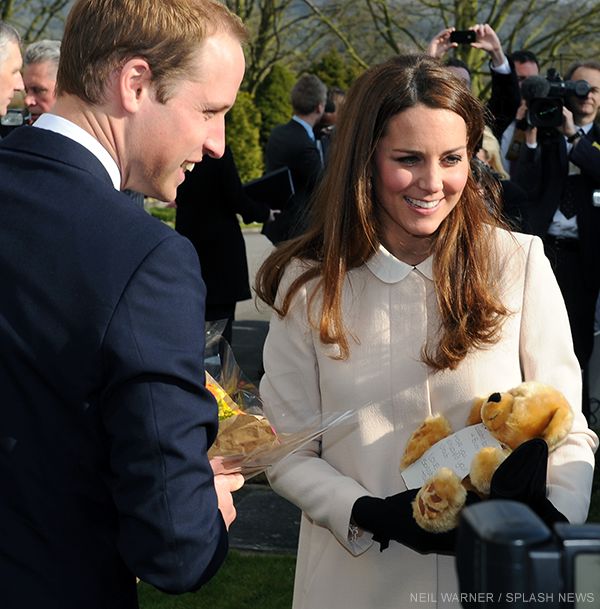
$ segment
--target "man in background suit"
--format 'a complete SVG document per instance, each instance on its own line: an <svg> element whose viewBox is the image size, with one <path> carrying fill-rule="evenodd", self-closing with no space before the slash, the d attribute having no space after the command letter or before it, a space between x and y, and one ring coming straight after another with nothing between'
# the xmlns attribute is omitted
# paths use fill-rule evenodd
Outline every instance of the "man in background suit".
<svg viewBox="0 0 600 609"><path fill-rule="evenodd" d="M20 45L20 37L17 31L11 26L3 22L0 22L0 116L4 116L7 113L8 107L17 91L22 91L24 87L21 74L22 60Z"/></svg>
<svg viewBox="0 0 600 609"><path fill-rule="evenodd" d="M294 114L289 122L274 128L267 143L265 156L267 173L287 166L291 172L295 193L289 202L275 218L263 226L263 233L275 244L302 234L306 228L309 201L323 167L323 157L314 133L313 129L324 114L327 92L327 88L317 76L308 74L299 78L291 92L291 101Z"/></svg>
<svg viewBox="0 0 600 609"><path fill-rule="evenodd" d="M243 483L240 475L214 475L206 453L217 432L217 405L205 388L203 363L205 291L196 254L191 243L138 207L120 189L129 188L162 200L173 200L186 171L205 155L220 157L224 149L224 115L234 102L245 69L241 43L247 35L241 21L215 0L77 0L69 15L63 37L54 111L39 118L33 126L14 130L0 145L0 278L4 287L0 308L0 559L2 608L89 609L136 609L136 576L172 594L197 589L217 571L227 552L227 528L235 516L231 493Z"/></svg>
<svg viewBox="0 0 600 609"><path fill-rule="evenodd" d="M31 115L30 123L34 123L42 113L51 111L56 100L55 87L60 55L60 40L40 40L31 44L26 48L23 60L23 79L25 90L25 103Z"/></svg>

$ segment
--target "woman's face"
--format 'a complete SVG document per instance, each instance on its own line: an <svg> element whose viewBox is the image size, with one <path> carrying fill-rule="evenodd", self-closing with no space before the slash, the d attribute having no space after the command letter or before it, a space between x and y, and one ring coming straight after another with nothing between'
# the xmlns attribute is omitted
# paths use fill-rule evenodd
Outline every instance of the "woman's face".
<svg viewBox="0 0 600 609"><path fill-rule="evenodd" d="M385 134L376 148L374 177L376 201L382 229L381 239L385 247L398 258L409 264L418 264L430 254L433 235L458 202L466 184L469 170L469 160L467 150L467 129L465 121L456 113L443 109L432 109L422 105L418 105L401 112L390 119Z"/></svg>

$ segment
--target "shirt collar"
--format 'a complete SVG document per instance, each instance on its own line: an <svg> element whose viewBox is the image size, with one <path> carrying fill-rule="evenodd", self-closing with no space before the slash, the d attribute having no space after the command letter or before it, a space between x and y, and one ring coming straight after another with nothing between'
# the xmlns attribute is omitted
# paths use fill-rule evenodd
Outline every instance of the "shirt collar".
<svg viewBox="0 0 600 609"><path fill-rule="evenodd" d="M409 265L396 258L393 254L386 250L384 246L380 245L378 250L374 254L366 263L367 266L376 277L385 283L396 283L402 281L412 270L416 270L428 279L433 280L433 258L431 255L418 265Z"/></svg>
<svg viewBox="0 0 600 609"><path fill-rule="evenodd" d="M307 132L311 140L315 141L315 137L314 132L312 127L309 123L295 115L291 119L295 121L302 125Z"/></svg>
<svg viewBox="0 0 600 609"><path fill-rule="evenodd" d="M121 190L121 177L119 169L116 163L107 150L102 146L98 140L86 131L74 123L62 117L48 113L45 113L36 120L32 127L45 129L62 135L80 144L92 153L99 161L103 165L110 177L113 185L116 190Z"/></svg>

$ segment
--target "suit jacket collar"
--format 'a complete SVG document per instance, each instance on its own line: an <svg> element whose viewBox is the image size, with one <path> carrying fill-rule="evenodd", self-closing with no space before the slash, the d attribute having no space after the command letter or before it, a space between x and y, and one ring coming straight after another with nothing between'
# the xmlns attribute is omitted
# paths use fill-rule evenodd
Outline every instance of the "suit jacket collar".
<svg viewBox="0 0 600 609"><path fill-rule="evenodd" d="M109 183L113 187L112 181L108 173L100 161L85 147L71 139L51 131L24 126L14 130L0 142L0 150L11 150L18 153L24 153L48 159L54 162L62 163L73 166Z"/></svg>

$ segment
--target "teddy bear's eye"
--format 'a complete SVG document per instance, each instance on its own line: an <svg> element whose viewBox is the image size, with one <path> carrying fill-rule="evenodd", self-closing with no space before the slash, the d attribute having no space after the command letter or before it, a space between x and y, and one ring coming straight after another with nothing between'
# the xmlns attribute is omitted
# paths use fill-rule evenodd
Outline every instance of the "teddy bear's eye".
<svg viewBox="0 0 600 609"><path fill-rule="evenodd" d="M501 401L501 394L498 392L494 392L496 393L491 394L488 399L488 402L500 403Z"/></svg>

